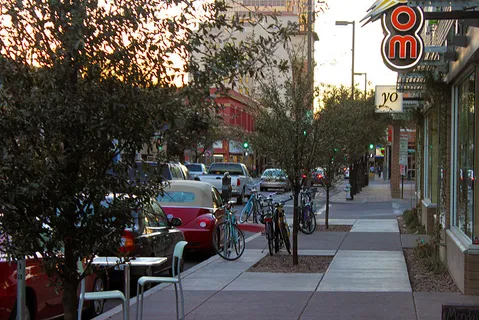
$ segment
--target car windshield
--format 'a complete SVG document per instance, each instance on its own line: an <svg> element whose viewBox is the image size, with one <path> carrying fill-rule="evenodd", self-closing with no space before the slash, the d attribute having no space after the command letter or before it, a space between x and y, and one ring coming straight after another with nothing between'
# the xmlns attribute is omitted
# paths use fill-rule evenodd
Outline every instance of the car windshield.
<svg viewBox="0 0 479 320"><path fill-rule="evenodd" d="M243 175L243 172L240 164L212 164L209 170L209 173L212 174L221 175L227 172L231 175Z"/></svg>
<svg viewBox="0 0 479 320"><path fill-rule="evenodd" d="M189 169L188 170L195 172L201 172L202 170L202 166L199 164L188 164L185 166Z"/></svg>
<svg viewBox="0 0 479 320"><path fill-rule="evenodd" d="M158 195L157 200L158 202L163 203L171 202L184 203L190 203L194 202L196 197L194 193L190 192L176 191L167 191L169 192L164 191L164 196Z"/></svg>
<svg viewBox="0 0 479 320"><path fill-rule="evenodd" d="M282 170L276 169L267 169L263 174L264 177L272 177L285 176L284 172Z"/></svg>

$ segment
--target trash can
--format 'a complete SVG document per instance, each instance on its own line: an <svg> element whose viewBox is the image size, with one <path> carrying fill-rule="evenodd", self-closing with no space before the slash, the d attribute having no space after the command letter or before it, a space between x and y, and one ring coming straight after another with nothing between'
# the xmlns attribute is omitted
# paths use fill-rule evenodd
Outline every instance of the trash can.
<svg viewBox="0 0 479 320"><path fill-rule="evenodd" d="M231 198L232 190L231 181L231 177L229 174L229 172L225 172L223 177L222 180L222 197L225 203L227 203Z"/></svg>
<svg viewBox="0 0 479 320"><path fill-rule="evenodd" d="M349 183L345 185L344 189L346 197L346 200L352 200L351 191L351 186Z"/></svg>

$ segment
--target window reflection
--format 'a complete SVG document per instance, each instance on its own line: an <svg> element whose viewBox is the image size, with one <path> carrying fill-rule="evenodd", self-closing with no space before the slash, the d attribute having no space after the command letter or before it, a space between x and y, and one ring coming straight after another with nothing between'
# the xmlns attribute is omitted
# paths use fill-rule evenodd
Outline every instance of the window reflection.
<svg viewBox="0 0 479 320"><path fill-rule="evenodd" d="M475 107L475 75L473 72L459 87L458 98L459 96L458 113L458 132L457 143L458 147L457 154L458 159L457 168L457 183L456 188L457 192L456 209L456 226L460 228L470 239L478 232L473 230L474 220L473 211L474 213L474 200L473 196L474 184L474 161Z"/></svg>

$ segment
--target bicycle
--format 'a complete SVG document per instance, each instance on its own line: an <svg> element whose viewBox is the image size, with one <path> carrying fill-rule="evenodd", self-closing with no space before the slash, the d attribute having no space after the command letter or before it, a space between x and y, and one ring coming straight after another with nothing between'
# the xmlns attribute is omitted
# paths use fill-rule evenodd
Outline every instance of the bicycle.
<svg viewBox="0 0 479 320"><path fill-rule="evenodd" d="M224 211L224 221L216 225L213 232L212 238L214 248L217 254L224 259L234 261L243 255L245 248L245 238L243 232L238 227L235 213L231 209L232 201L227 204L222 206L223 210L217 210L216 212ZM222 217L215 217L218 219Z"/></svg>
<svg viewBox="0 0 479 320"><path fill-rule="evenodd" d="M273 216L274 225L275 233L275 252L277 253L282 248L283 244L290 255L291 253L290 232L288 224L286 220L284 209L285 203L293 199L291 196L289 199L280 201L273 204L275 209Z"/></svg>
<svg viewBox="0 0 479 320"><path fill-rule="evenodd" d="M260 195L255 187L259 186L261 182L261 180L259 183L252 186L253 187L247 186L251 191L251 195L246 204L242 210L239 217L239 222L242 223L247 222L251 216L252 214L253 221L254 223L258 223L258 215L262 214L260 212L262 196Z"/></svg>
<svg viewBox="0 0 479 320"><path fill-rule="evenodd" d="M269 254L272 256L274 252L274 246L275 232L273 220L273 215L274 211L273 200L270 194L270 196L262 201L267 204L261 205L262 211L261 210L260 220L265 226L265 235L267 239ZM268 207L265 214L263 209L264 207Z"/></svg>
<svg viewBox="0 0 479 320"><path fill-rule="evenodd" d="M305 234L311 234L315 231L317 224L316 217L313 208L312 201L313 195L316 191L315 187L308 189L302 189L300 193L300 213L298 218L299 226L299 230Z"/></svg>

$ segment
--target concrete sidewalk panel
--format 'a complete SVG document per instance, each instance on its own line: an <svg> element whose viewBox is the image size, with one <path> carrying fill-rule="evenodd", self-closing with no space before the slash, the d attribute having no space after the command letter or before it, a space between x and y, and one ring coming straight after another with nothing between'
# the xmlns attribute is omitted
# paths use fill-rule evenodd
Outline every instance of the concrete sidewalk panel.
<svg viewBox="0 0 479 320"><path fill-rule="evenodd" d="M322 273L277 273L255 272L244 272L224 289L228 291L311 291L311 292L315 291L323 275Z"/></svg>
<svg viewBox="0 0 479 320"><path fill-rule="evenodd" d="M320 284L318 291L345 291L368 292L411 292L407 268L402 251L361 251L339 250L329 267Z"/></svg>
<svg viewBox="0 0 479 320"><path fill-rule="evenodd" d="M338 250L341 244L348 233L346 232L324 232L316 231L310 235L302 234L300 231L298 234L298 250Z"/></svg>
<svg viewBox="0 0 479 320"><path fill-rule="evenodd" d="M441 319L441 315L442 305L451 304L476 305L479 305L479 296L462 295L461 293L443 292L414 292L413 295L416 307L418 317L416 318L419 320L432 320Z"/></svg>
<svg viewBox="0 0 479 320"><path fill-rule="evenodd" d="M176 303L174 291L166 290L161 290L150 296L144 301L143 314L143 320L156 319L176 319ZM189 291L183 290L185 305L185 314L187 314L194 310L205 302L217 292L215 291ZM136 319L136 303L131 307L130 314L130 319ZM122 314L121 312L112 319L123 320Z"/></svg>
<svg viewBox="0 0 479 320"><path fill-rule="evenodd" d="M353 226L350 232L384 232L399 233L398 223L396 219L358 219L356 223Z"/></svg>
<svg viewBox="0 0 479 320"><path fill-rule="evenodd" d="M331 225L348 225L353 226L357 219L328 219L328 224ZM317 219L317 224L322 225L326 224L325 223L325 219L323 218L319 218L321 219Z"/></svg>
<svg viewBox="0 0 479 320"><path fill-rule="evenodd" d="M378 233L352 232L347 235L347 236L341 245L340 250L359 250L392 251L400 251L402 250L400 238L397 233L386 233L382 232Z"/></svg>
<svg viewBox="0 0 479 320"><path fill-rule="evenodd" d="M312 294L311 292L289 292L286 294L282 292L256 291L220 291L188 315L190 319L273 319L298 319Z"/></svg>
<svg viewBox="0 0 479 320"><path fill-rule="evenodd" d="M407 320L416 319L413 300L411 293L381 293L373 292L369 293L359 292L315 292L300 318L302 320L325 319L358 320L356 319L371 320Z"/></svg>

